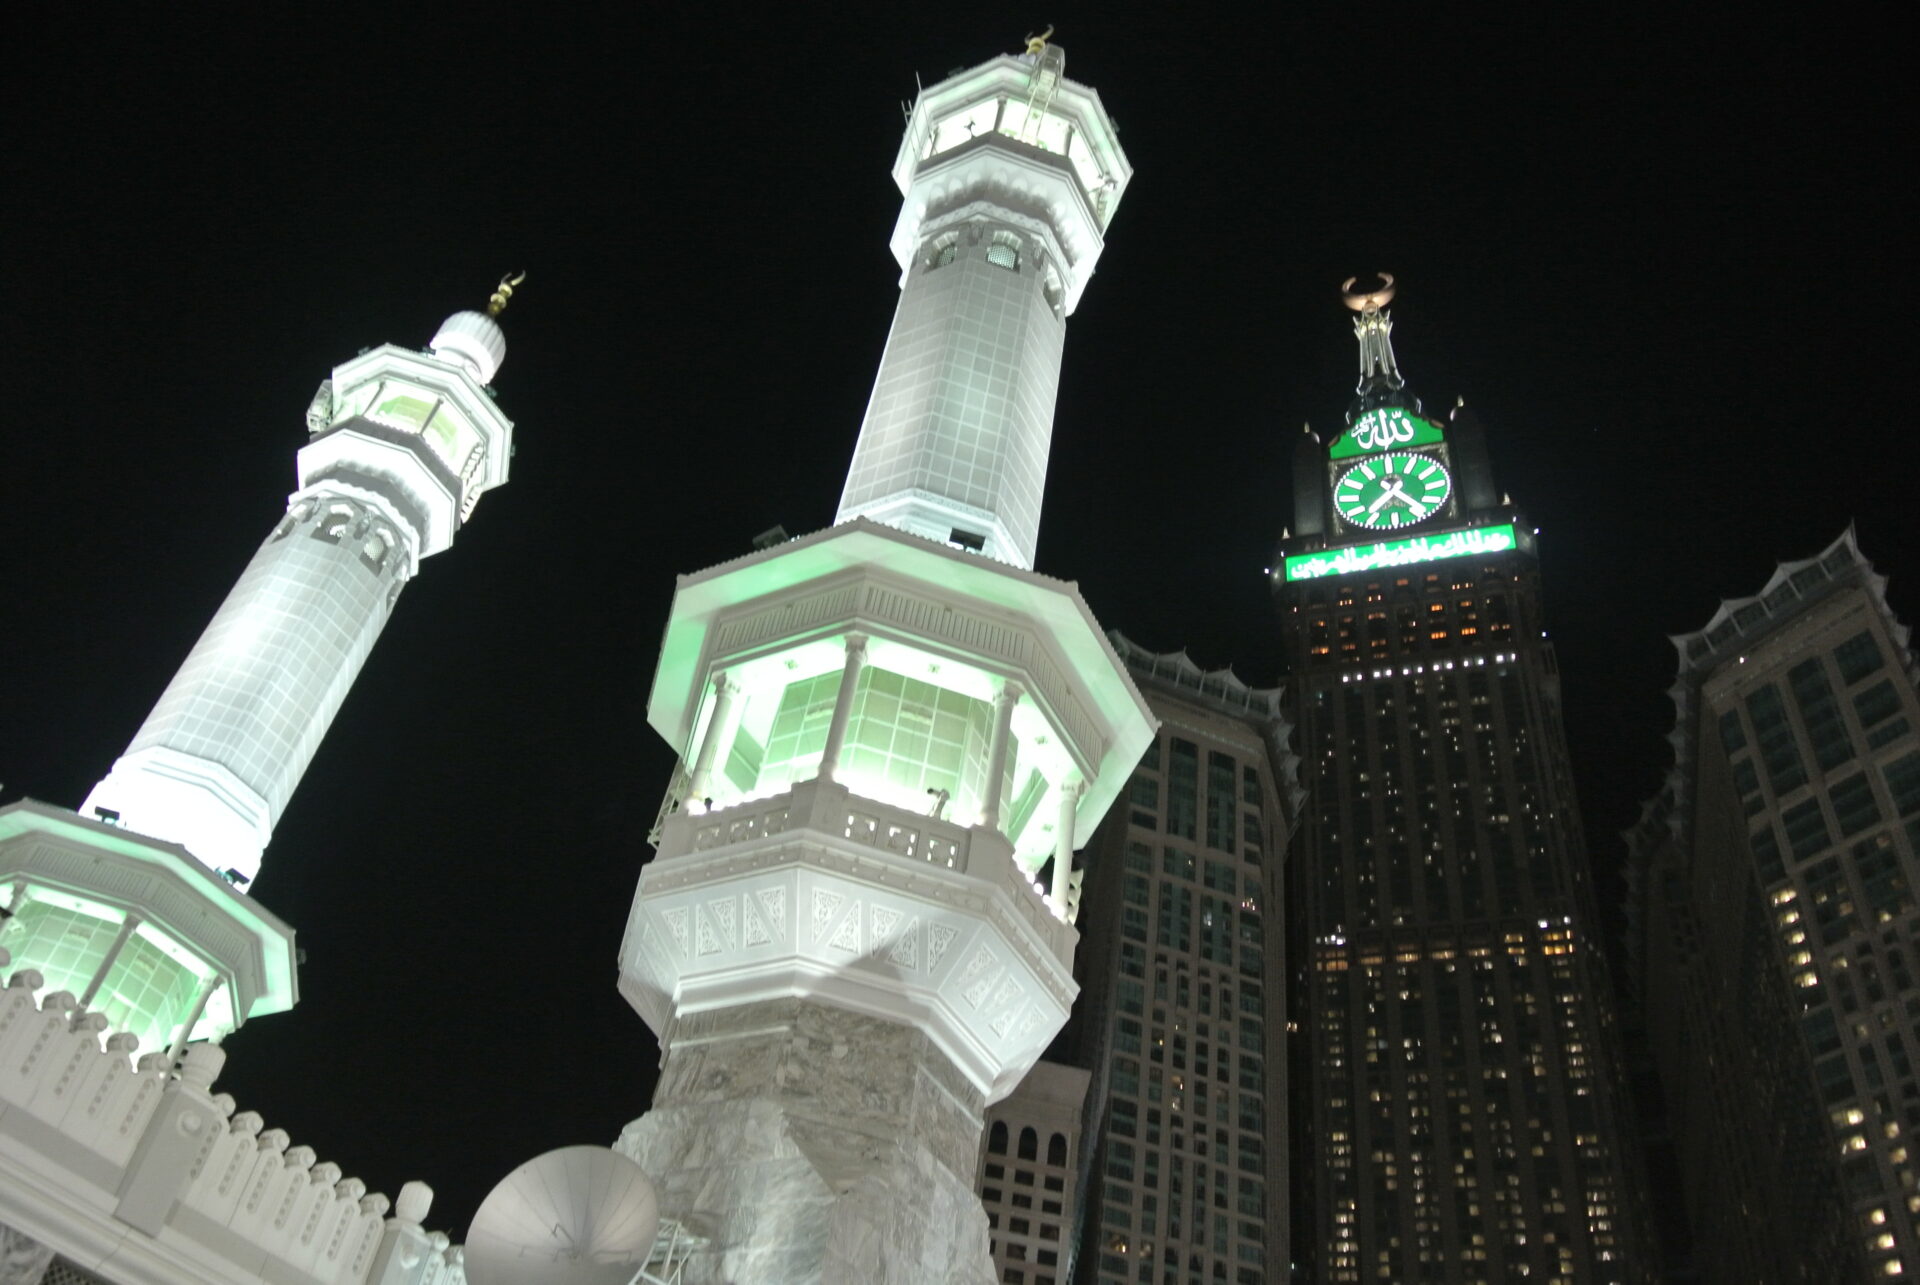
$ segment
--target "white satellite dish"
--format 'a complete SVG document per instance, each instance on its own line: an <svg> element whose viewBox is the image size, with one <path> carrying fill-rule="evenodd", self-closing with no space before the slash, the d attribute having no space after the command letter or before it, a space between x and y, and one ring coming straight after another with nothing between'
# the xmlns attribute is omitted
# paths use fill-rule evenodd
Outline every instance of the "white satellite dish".
<svg viewBox="0 0 1920 1285"><path fill-rule="evenodd" d="M469 1285L630 1285L644 1268L659 1225L658 1200L652 1184L636 1163L604 1147L575 1146L550 1151L516 1168L490 1192L475 1215L465 1244L465 1267Z"/></svg>

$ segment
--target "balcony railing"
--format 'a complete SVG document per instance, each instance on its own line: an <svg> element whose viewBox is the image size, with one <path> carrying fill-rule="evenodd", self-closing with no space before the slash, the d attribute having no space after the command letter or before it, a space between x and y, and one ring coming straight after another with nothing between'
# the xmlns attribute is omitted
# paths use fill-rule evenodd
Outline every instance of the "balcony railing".
<svg viewBox="0 0 1920 1285"><path fill-rule="evenodd" d="M656 861L663 863L724 850L747 849L777 843L793 831L806 830L902 862L928 866L1002 887L1017 913L1046 944L1055 957L1069 962L1079 936L1013 861L1011 843L997 831L961 825L856 795L837 782L813 780L796 783L788 792L697 815L684 811L662 819Z"/></svg>

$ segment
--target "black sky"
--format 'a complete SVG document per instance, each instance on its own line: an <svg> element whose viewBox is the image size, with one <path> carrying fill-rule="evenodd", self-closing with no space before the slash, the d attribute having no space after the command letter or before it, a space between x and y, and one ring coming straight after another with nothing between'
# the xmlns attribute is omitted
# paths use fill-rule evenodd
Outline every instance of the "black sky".
<svg viewBox="0 0 1920 1285"><path fill-rule="evenodd" d="M11 18L0 306L1 794L74 806L120 752L283 505L311 393L333 364L383 340L422 346L445 313L479 305L501 271L526 266L498 391L519 437L511 484L487 498L453 550L423 566L279 827L255 894L297 929L308 956L299 1008L236 1033L222 1088L380 1191L423 1177L442 1193L431 1222L459 1232L487 1187L523 1159L562 1143L607 1142L648 1104L658 1051L614 990L615 949L672 755L644 723L644 699L675 576L735 555L776 521L799 533L829 523L897 295L890 168L916 72L929 83L1056 21L1071 76L1102 91L1137 173L1068 338L1039 568L1078 581L1103 624L1265 684L1278 680L1279 642L1262 572L1288 513L1288 451L1302 421L1335 426L1352 388L1353 342L1335 286L1351 273L1397 272L1400 363L1431 409L1464 394L1486 421L1497 479L1543 528L1542 557L1588 831L1602 873L1668 761L1670 634L1704 625L1720 597L1755 593L1777 559L1814 553L1851 521L1911 621L1916 490L1906 312L1912 188L1897 42L1836 12L1761 6L1698 13L1339 4L1267 9L1264 17L1102 5L992 14L953 8L628 9L617 21L482 4L411 11L296 6L173 12L144 28L120 10L46 6Z"/></svg>

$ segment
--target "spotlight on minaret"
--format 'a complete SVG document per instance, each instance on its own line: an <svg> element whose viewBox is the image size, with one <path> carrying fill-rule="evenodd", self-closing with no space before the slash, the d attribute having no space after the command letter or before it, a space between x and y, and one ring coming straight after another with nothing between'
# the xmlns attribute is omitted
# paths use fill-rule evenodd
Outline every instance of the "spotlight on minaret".
<svg viewBox="0 0 1920 1285"><path fill-rule="evenodd" d="M253 881L273 829L420 560L448 548L484 493L508 480L513 425L499 410L488 387L505 357L506 341L497 319L525 274L503 278L483 312L456 312L441 325L426 354L387 343L338 366L308 408L309 442L298 452L298 490L127 750L83 803L83 815L117 814L122 828L180 844L208 865Z"/></svg>
<svg viewBox="0 0 1920 1285"><path fill-rule="evenodd" d="M1064 1023L1075 994L1072 856L1125 784L1152 734L1154 721L1075 586L1031 571L1066 318L1078 304L1131 171L1096 92L1063 77L1063 51L1037 36L1023 54L1002 56L924 89L910 115L894 173L905 198L892 246L903 271L900 300L834 526L679 579L648 705L649 722L682 755L620 949L621 990L659 1036L665 1054L652 1111L629 1127L620 1144L656 1182L664 1211L704 1238L697 1279L841 1283L992 1280L986 1218L971 1188L984 1106L1011 1091Z"/></svg>
<svg viewBox="0 0 1920 1285"><path fill-rule="evenodd" d="M419 560L449 546L481 495L506 481L513 431L487 388L506 352L497 318L522 277L503 279L484 312L457 312L442 325L426 353L386 344L337 367L307 408L310 439L298 454L298 490L127 750L88 797L80 814L27 799L0 809L0 942L44 1004L63 994L67 1010L99 1012L148 1052L176 1052L189 1040L220 1038L250 1018L287 1010L299 997L294 932L248 895L272 830Z"/></svg>

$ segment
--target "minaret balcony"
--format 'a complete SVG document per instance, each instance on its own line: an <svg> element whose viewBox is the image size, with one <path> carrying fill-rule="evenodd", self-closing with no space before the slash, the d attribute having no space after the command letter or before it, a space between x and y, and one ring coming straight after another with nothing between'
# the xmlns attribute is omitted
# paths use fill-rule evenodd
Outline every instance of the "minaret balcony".
<svg viewBox="0 0 1920 1285"><path fill-rule="evenodd" d="M621 992L668 1043L676 1020L699 1012L797 996L924 1029L991 1101L1010 1091L1064 1023L1077 990L1070 971L1078 934L1015 864L1012 845L999 831L924 815L860 795L836 781L813 778L779 794L704 813L684 811L665 820L656 857L644 867L621 953Z"/></svg>

